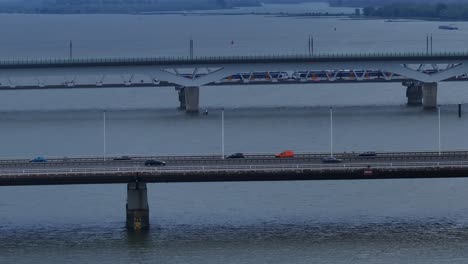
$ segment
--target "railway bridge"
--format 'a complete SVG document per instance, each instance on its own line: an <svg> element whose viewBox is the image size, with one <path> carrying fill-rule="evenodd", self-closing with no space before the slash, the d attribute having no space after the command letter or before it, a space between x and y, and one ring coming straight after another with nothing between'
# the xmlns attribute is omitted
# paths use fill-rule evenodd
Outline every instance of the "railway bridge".
<svg viewBox="0 0 468 264"><path fill-rule="evenodd" d="M421 105L428 109L437 107L437 94L438 82L447 81L468 81L468 52L449 52L430 54L428 53L403 53L341 54L295 55L202 57L189 58L185 57L134 58L58 59L0 61L0 90L97 88L116 87L147 87L170 86L175 87L180 103L180 108L190 112L198 112L200 87L206 86L266 84L270 85L363 82L379 83L384 82L399 82L405 86L409 105Z"/></svg>

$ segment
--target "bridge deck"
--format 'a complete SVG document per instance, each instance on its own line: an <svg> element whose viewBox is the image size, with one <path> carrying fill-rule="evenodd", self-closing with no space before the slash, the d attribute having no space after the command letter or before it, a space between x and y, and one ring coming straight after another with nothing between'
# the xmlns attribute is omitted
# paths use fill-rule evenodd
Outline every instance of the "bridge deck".
<svg viewBox="0 0 468 264"><path fill-rule="evenodd" d="M468 60L468 52L444 52L429 54L422 52L396 52L394 53L371 53L349 54L328 54L306 55L276 55L230 56L215 56L197 57L193 58L185 57L125 58L94 58L90 59L86 58L64 59L38 59L16 60L6 60L0 61L0 69L38 68L69 67L83 67L122 66L129 65L136 66L140 65L143 66L152 65L165 66L227 64L250 64L273 63L290 63L313 62L365 62L406 61L425 61Z"/></svg>
<svg viewBox="0 0 468 264"><path fill-rule="evenodd" d="M445 152L440 154L432 152L408 152L406 153L380 153L375 157L362 157L356 154L348 153L341 153L336 156L343 159L343 163L335 164L322 164L321 159L327 154L304 154L292 159L275 159L268 155L257 155L249 156L245 159L223 160L215 156L159 157L141 157L126 161L108 160L106 161L94 158L68 159L64 160L56 159L42 164L30 163L25 160L10 160L0 161L0 186L33 185L92 184L128 183L137 181L151 183L188 182L284 181L303 180L343 180L376 179L427 178L441 178L468 177L468 152ZM166 167L144 167L144 159L164 158L167 163Z"/></svg>

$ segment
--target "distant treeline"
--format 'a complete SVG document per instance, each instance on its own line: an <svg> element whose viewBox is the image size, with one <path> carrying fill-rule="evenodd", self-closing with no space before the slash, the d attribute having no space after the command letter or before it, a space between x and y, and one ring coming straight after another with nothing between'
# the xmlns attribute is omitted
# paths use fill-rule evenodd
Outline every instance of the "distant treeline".
<svg viewBox="0 0 468 264"><path fill-rule="evenodd" d="M19 0L13 1L0 2L0 13L58 13L56 14L68 13L74 14L79 13L132 13L162 11L178 11L201 10L223 9L247 6L259 6L262 4L257 0L168 0Z"/></svg>
<svg viewBox="0 0 468 264"><path fill-rule="evenodd" d="M432 4L413 4L409 3L401 4L391 4L379 7L375 7L371 6L363 8L363 15L370 17L379 17L402 18L430 18L448 20L464 20L468 19L468 4L448 4L444 3Z"/></svg>
<svg viewBox="0 0 468 264"><path fill-rule="evenodd" d="M448 4L468 4L468 0L327 0L333 6L365 7L366 6L380 7L388 5L397 4L436 4L442 2Z"/></svg>

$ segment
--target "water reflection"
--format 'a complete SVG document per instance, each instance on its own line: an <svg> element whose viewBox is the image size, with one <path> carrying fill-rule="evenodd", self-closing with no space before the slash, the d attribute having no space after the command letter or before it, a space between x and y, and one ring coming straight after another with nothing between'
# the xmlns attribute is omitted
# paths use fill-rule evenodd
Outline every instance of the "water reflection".
<svg viewBox="0 0 468 264"><path fill-rule="evenodd" d="M150 229L146 230L137 230L125 229L125 239L129 248L146 248L150 246L152 237L157 230Z"/></svg>

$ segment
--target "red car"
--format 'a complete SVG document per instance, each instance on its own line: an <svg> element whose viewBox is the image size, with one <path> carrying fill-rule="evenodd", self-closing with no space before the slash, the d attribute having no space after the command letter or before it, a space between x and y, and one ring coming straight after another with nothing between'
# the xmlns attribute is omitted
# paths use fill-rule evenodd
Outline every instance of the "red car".
<svg viewBox="0 0 468 264"><path fill-rule="evenodd" d="M275 155L276 158L292 158L296 155L295 154L293 151L289 150L285 151L284 151Z"/></svg>

